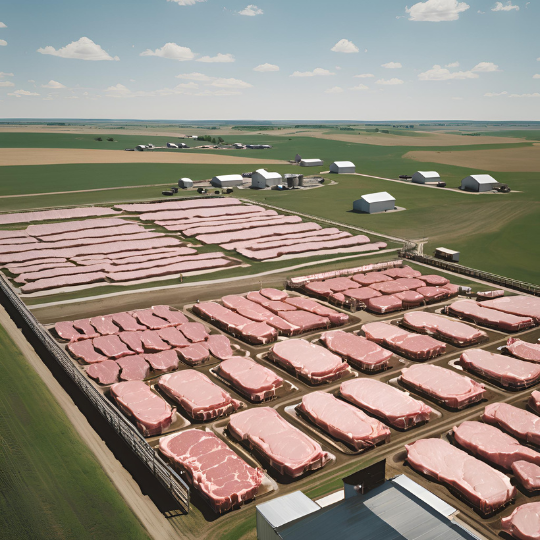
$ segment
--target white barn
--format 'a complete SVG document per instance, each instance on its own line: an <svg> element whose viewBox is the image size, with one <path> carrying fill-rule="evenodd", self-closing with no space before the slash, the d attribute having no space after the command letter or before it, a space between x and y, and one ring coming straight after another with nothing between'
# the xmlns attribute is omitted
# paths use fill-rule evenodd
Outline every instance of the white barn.
<svg viewBox="0 0 540 540"><path fill-rule="evenodd" d="M300 164L300 166L308 167L321 166L324 164L323 160L317 159L301 159Z"/></svg>
<svg viewBox="0 0 540 540"><path fill-rule="evenodd" d="M491 175L487 174L475 174L467 177L462 180L461 185L462 190L477 192L485 192L490 191L497 187L499 184Z"/></svg>
<svg viewBox="0 0 540 540"><path fill-rule="evenodd" d="M193 182L191 179L187 178L181 178L178 182L178 187L181 188L185 189L186 188L192 188L193 186Z"/></svg>
<svg viewBox="0 0 540 540"><path fill-rule="evenodd" d="M269 172L264 169L259 169L252 174L252 188L264 189L264 188L282 184L283 178L279 173L275 172Z"/></svg>
<svg viewBox="0 0 540 540"><path fill-rule="evenodd" d="M364 195L353 203L353 210L357 212L369 213L370 214L392 210L394 209L396 200L387 192L378 192Z"/></svg>
<svg viewBox="0 0 540 540"><path fill-rule="evenodd" d="M438 182L440 181L440 176L438 172L434 171L418 171L413 174L412 178L412 182L422 184Z"/></svg>
<svg viewBox="0 0 540 540"><path fill-rule="evenodd" d="M213 177L210 183L212 186L220 188L226 188L236 186L241 186L243 183L243 179L242 175L238 174L231 174L229 175L222 175Z"/></svg>
<svg viewBox="0 0 540 540"><path fill-rule="evenodd" d="M342 174L355 173L355 164L349 161L336 161L330 165L330 172L333 173Z"/></svg>

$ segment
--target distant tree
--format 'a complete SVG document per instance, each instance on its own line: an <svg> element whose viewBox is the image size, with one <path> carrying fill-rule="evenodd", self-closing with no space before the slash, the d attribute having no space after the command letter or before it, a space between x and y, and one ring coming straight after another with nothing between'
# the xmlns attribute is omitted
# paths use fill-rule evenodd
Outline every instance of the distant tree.
<svg viewBox="0 0 540 540"><path fill-rule="evenodd" d="M223 143L225 142L223 138L220 136L219 138L218 136L218 141L219 143Z"/></svg>
<svg viewBox="0 0 540 540"><path fill-rule="evenodd" d="M212 138L212 142L213 144L217 144L217 142L216 138Z"/></svg>
<svg viewBox="0 0 540 540"><path fill-rule="evenodd" d="M203 136L198 136L197 139L199 141L205 141L205 137Z"/></svg>
<svg viewBox="0 0 540 540"><path fill-rule="evenodd" d="M103 140L102 137L98 137L94 139L97 141L101 141L100 142Z"/></svg>
<svg viewBox="0 0 540 540"><path fill-rule="evenodd" d="M113 142L114 142L114 139L111 137L110 137L106 139L108 140L106 141Z"/></svg>

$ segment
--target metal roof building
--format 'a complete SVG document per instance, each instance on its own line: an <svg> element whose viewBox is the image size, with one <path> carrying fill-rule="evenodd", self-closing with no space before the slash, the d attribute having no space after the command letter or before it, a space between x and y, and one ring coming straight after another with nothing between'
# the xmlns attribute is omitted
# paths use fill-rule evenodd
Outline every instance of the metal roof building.
<svg viewBox="0 0 540 540"><path fill-rule="evenodd" d="M413 174L412 178L412 182L422 184L434 182L440 182L440 176L438 172L434 171L418 171Z"/></svg>
<svg viewBox="0 0 540 540"><path fill-rule="evenodd" d="M353 203L353 211L367 213L371 214L390 210L394 210L396 199L387 192L378 192L364 195Z"/></svg>
<svg viewBox="0 0 540 540"><path fill-rule="evenodd" d="M321 166L324 164L323 160L319 159L301 159L300 164L300 166L309 167L317 166Z"/></svg>
<svg viewBox="0 0 540 540"><path fill-rule="evenodd" d="M187 178L181 178L178 182L178 187L181 188L189 188L193 187L193 182L191 179Z"/></svg>
<svg viewBox="0 0 540 540"><path fill-rule="evenodd" d="M355 173L355 164L349 161L336 161L330 165L330 172L340 174Z"/></svg>
<svg viewBox="0 0 540 540"><path fill-rule="evenodd" d="M492 190L500 184L489 174L475 174L467 177L462 180L461 185L461 189L469 191L480 192L484 192Z"/></svg>
<svg viewBox="0 0 540 540"><path fill-rule="evenodd" d="M252 179L252 188L264 189L264 188L282 184L283 178L279 173L275 172L269 172L266 170L261 168L254 172L251 177Z"/></svg>
<svg viewBox="0 0 540 540"><path fill-rule="evenodd" d="M215 187L221 188L237 186L241 186L243 183L243 179L242 175L238 174L232 174L230 175L222 175L213 177L211 181L211 185Z"/></svg>

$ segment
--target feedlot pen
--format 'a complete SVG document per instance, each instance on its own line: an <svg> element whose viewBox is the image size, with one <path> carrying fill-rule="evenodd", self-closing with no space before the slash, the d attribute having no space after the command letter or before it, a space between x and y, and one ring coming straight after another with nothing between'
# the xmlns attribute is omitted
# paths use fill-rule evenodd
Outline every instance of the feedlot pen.
<svg viewBox="0 0 540 540"><path fill-rule="evenodd" d="M473 373L466 373L470 378L485 385L486 392L483 400L459 411L452 410L422 394L404 388L397 379L401 369L417 363L394 354L388 370L371 374L364 373L353 367L343 379L327 384L315 386L278 366L267 357L273 344L251 345L224 333L239 350L248 352L252 359L274 371L285 380L284 388L273 400L259 404L253 404L213 373L214 363L195 368L231 394L234 398L244 402L244 409L265 406L273 407L286 420L317 441L334 458L321 469L309 472L294 480L278 474L262 456L230 437L227 428L230 419L225 418L204 422L179 423L173 428L179 430L195 428L210 430L220 438L249 463L265 469L267 482L257 497L239 509L219 516L213 512L197 491L186 484L159 455L156 449L159 437L142 438L129 420L106 398L107 389L88 379L79 365L35 318L2 278L0 284L4 297L18 313L28 328L41 341L84 394L130 446L133 451L170 493L184 513L191 499L191 510L197 521L197 527L189 526L191 536L200 538L219 537L221 533L236 522L253 514L256 503L300 489L315 498L340 488L340 479L365 466L383 459L387 460L387 477L405 474L459 510L458 519L492 539L500 538L500 518L508 516L520 503L540 501L540 495L533 495L520 490L515 501L493 516L485 518L445 487L420 475L406 464L404 446L421 438L440 437L446 438L448 431L465 420L478 420L486 404L504 402L525 409L530 392L539 385L520 391L508 390ZM405 431L391 428L391 442L363 452L357 452L329 436L295 411L305 394L320 390L339 396L339 385L345 380L357 377L373 378L409 392L412 396L427 403L435 411L430 421ZM375 321L386 321L396 325L404 312L379 315L358 311L351 317L349 323L338 328L348 332L360 331L363 324ZM461 368L454 363L465 349L448 345L445 354L425 362L461 372ZM480 348L493 352L506 343L509 333L478 327L487 332L488 340L471 348ZM192 321L201 322L214 333L223 333L195 315L190 309L192 302L183 301L179 292L169 299L169 305L182 311ZM536 327L513 335L534 343L540 336L540 328ZM187 522L192 516L178 515L169 519L181 535ZM286 339L303 339L317 343L322 332L318 330ZM456 300L421 307L413 310L439 313L442 307ZM95 315L91 308L79 305L78 318ZM139 309L151 307L150 298L140 295ZM50 323L52 319L47 316L47 309L40 309L40 319ZM215 291L208 290L208 301L217 295ZM219 294L227 294L225 286ZM347 313L332 305L336 311ZM191 368L186 365L179 369Z"/></svg>

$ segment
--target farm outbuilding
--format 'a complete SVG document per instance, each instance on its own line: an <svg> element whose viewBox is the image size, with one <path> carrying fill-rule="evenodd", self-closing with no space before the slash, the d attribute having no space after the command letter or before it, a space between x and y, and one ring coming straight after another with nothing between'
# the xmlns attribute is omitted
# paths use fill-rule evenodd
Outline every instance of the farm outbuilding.
<svg viewBox="0 0 540 540"><path fill-rule="evenodd" d="M229 175L222 175L213 177L211 181L211 185L215 187L222 188L237 186L241 186L243 183L243 179L242 175L238 174L231 174Z"/></svg>
<svg viewBox="0 0 540 540"><path fill-rule="evenodd" d="M269 172L264 169L259 169L253 173L251 177L252 179L252 188L265 189L263 188L281 185L283 180L282 176L276 172Z"/></svg>
<svg viewBox="0 0 540 540"><path fill-rule="evenodd" d="M394 210L396 199L386 192L378 192L364 195L353 203L353 210L357 212L369 213L370 214L392 210Z"/></svg>
<svg viewBox="0 0 540 540"><path fill-rule="evenodd" d="M440 176L438 172L434 171L418 171L413 174L412 178L412 182L421 184L432 183L436 183L440 181Z"/></svg>
<svg viewBox="0 0 540 540"><path fill-rule="evenodd" d="M192 188L193 186L193 182L191 179L187 178L181 178L178 182L178 187L181 188Z"/></svg>
<svg viewBox="0 0 540 540"><path fill-rule="evenodd" d="M498 187L499 183L492 176L488 174L475 174L467 177L462 180L461 185L462 190L477 192L483 192L490 191Z"/></svg>
<svg viewBox="0 0 540 540"><path fill-rule="evenodd" d="M323 160L319 159L302 159L300 162L300 166L308 167L321 166L324 164Z"/></svg>
<svg viewBox="0 0 540 540"><path fill-rule="evenodd" d="M330 165L330 173L345 174L355 173L355 164L349 161L336 161Z"/></svg>
<svg viewBox="0 0 540 540"><path fill-rule="evenodd" d="M168 142L167 143L167 148L178 148L178 145L174 143Z"/></svg>

